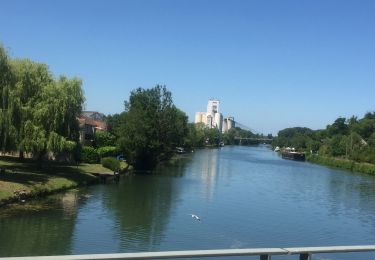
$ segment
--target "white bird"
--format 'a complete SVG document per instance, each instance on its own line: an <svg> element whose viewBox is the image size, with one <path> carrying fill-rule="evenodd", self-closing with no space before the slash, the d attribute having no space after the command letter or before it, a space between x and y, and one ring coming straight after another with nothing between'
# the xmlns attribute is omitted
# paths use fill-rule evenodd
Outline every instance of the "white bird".
<svg viewBox="0 0 375 260"><path fill-rule="evenodd" d="M201 220L198 216L194 214L190 214L192 218L197 219L195 220L201 221Z"/></svg>

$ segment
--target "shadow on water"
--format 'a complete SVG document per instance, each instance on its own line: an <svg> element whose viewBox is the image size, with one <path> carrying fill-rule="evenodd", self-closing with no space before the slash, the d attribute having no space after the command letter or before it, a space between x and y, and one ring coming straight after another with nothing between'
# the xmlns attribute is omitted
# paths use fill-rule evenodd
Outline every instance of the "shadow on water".
<svg viewBox="0 0 375 260"><path fill-rule="evenodd" d="M1 208L0 219L0 256L24 256L41 255L70 254L72 245L72 236L76 222L78 199L78 190L72 190L68 192L51 196L45 199L37 200L23 204L16 204ZM85 204L84 199L80 198L79 204Z"/></svg>
<svg viewBox="0 0 375 260"><path fill-rule="evenodd" d="M171 161L163 163L151 172L139 172L133 175L124 176L117 187L114 185L106 192L103 205L110 211L113 216L116 223L117 231L117 237L120 242L120 251L140 251L157 250L164 236L164 231L169 222L170 214L179 198L180 190L175 183L177 178L183 177L187 162L191 159L185 156L175 158Z"/></svg>

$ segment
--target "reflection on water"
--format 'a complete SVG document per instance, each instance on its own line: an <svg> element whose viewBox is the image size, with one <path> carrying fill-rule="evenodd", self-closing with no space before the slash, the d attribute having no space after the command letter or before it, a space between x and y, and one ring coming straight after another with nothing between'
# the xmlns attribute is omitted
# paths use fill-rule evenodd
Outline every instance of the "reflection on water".
<svg viewBox="0 0 375 260"><path fill-rule="evenodd" d="M0 251L2 256L17 256L55 254L69 254L71 250L71 239L75 224L75 217L77 213L77 191L73 190L67 193L53 196L41 201L34 201L30 203L20 204L2 208L0 220Z"/></svg>
<svg viewBox="0 0 375 260"><path fill-rule="evenodd" d="M341 171L307 163L282 160L274 153L264 147L228 147L220 149L206 149L182 156L171 162L162 165L152 173L124 176L118 184L110 182L106 184L89 187L25 204L0 209L0 256L68 254L176 250L228 248L342 245L375 244L375 177ZM375 259L374 253L341 255L317 255L313 259ZM189 214L198 214L203 221L194 221ZM298 259L295 257L280 257L280 259Z"/></svg>

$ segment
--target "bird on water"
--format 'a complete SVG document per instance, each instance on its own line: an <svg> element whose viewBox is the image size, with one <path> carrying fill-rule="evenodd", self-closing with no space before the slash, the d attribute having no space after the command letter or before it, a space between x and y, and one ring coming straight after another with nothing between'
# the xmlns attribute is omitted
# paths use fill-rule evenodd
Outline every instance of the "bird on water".
<svg viewBox="0 0 375 260"><path fill-rule="evenodd" d="M201 221L201 220L198 216L194 214L190 214L192 218L197 219L195 220Z"/></svg>

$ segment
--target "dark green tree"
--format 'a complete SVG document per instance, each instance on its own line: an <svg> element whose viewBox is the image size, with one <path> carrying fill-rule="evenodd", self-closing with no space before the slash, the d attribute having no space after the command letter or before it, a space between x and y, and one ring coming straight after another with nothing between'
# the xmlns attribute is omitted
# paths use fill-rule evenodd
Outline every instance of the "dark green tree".
<svg viewBox="0 0 375 260"><path fill-rule="evenodd" d="M168 91L165 86L158 85L150 89L145 89L139 88L131 92L129 101L125 101L125 110L124 119L121 123L119 134L120 146L124 153L129 163L133 165L136 169L149 169L155 167L159 161L169 158L173 153L176 146L182 145L187 134L187 116L173 105L171 92Z"/></svg>

